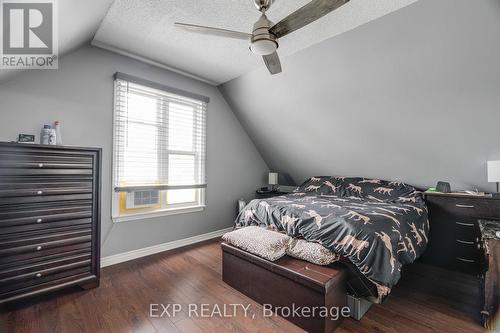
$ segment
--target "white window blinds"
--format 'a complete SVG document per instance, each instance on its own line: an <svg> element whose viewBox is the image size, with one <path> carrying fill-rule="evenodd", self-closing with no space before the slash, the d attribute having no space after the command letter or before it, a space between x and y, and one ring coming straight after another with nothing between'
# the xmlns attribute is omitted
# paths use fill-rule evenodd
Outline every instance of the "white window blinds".
<svg viewBox="0 0 500 333"><path fill-rule="evenodd" d="M172 191L171 199L164 205L197 201L194 189L206 188L206 118L208 98L129 76L118 72L115 77L114 140L114 157L113 174L115 192L162 191Z"/></svg>

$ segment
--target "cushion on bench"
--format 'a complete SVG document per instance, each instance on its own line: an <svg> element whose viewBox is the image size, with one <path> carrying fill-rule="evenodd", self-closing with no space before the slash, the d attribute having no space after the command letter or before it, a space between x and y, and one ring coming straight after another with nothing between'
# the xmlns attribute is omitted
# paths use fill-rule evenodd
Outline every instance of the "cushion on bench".
<svg viewBox="0 0 500 333"><path fill-rule="evenodd" d="M302 239L291 239L288 246L287 250L287 254L295 258L307 261L314 264L321 265L328 265L340 259L340 257L338 254L334 253L320 244L314 242L310 242Z"/></svg>
<svg viewBox="0 0 500 333"><path fill-rule="evenodd" d="M257 255L270 261L274 261L282 257L286 254L286 250L291 239L288 235L279 233L274 231L267 230L263 228L255 226L249 226L225 234L221 237L226 242L246 251Z"/></svg>

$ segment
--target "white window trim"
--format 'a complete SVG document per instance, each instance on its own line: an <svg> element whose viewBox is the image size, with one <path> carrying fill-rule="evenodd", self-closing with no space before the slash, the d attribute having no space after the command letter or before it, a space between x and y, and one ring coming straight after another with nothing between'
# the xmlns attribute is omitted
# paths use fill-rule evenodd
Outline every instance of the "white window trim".
<svg viewBox="0 0 500 333"><path fill-rule="evenodd" d="M151 219L166 216L199 212L204 211L207 205L195 205L197 206L180 207L157 210L152 212L148 212L136 213L120 216L111 217L114 223L120 223L130 221Z"/></svg>
<svg viewBox="0 0 500 333"><path fill-rule="evenodd" d="M115 170L114 166L118 163L115 152L116 142L116 125L114 117L115 117L116 104L115 87L113 90L113 113L112 158L112 170L111 185L112 191L111 214L112 223L117 223L140 220L146 220L160 217L167 216L200 212L204 211L206 207L206 187L201 189L198 193L200 197L199 202L187 203L187 205L179 204L174 204L167 208L153 211L136 213L132 213L125 215L119 215L119 200L114 189ZM166 87L164 90L177 94L189 97L189 93L173 88ZM147 81L143 81L147 83L137 82L139 84L150 86L151 82ZM200 97L207 103L208 103L209 99L203 96ZM181 151L180 154L192 155L192 153ZM154 88L162 90L163 87L160 88L152 86ZM117 74L125 75L120 73L115 73L115 80ZM193 93L195 99L199 97ZM136 79L138 78L130 77ZM168 154L172 152L167 152Z"/></svg>

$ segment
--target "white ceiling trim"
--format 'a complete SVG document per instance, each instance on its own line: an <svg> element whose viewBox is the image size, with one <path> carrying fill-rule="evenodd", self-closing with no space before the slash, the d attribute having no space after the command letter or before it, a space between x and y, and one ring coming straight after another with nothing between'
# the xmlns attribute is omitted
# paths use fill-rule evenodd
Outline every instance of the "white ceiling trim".
<svg viewBox="0 0 500 333"><path fill-rule="evenodd" d="M187 77L192 78L205 83L209 84L213 86L219 85L215 82L204 78L186 71L175 68L153 60L147 58L121 49L116 47L111 46L105 43L103 43L94 39L91 43L92 46L96 47L115 53L137 60L147 64L167 70L180 74Z"/></svg>

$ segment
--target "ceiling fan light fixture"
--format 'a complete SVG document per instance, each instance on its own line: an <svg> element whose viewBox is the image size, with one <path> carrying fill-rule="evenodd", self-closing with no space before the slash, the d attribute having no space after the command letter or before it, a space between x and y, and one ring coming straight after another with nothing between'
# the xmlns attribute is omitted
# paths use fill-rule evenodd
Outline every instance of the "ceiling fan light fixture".
<svg viewBox="0 0 500 333"><path fill-rule="evenodd" d="M274 53L278 47L278 44L274 41L265 39L261 39L255 41L250 44L250 50L255 54L263 56L264 55L268 55Z"/></svg>

